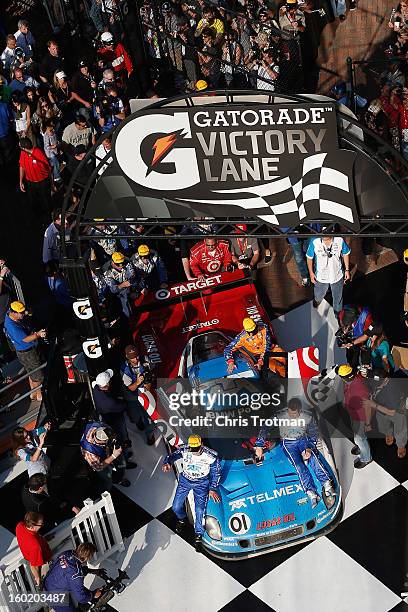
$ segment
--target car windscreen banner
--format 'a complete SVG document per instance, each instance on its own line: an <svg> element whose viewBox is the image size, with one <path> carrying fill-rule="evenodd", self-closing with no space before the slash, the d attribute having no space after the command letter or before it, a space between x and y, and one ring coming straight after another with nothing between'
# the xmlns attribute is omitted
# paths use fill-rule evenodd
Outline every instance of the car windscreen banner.
<svg viewBox="0 0 408 612"><path fill-rule="evenodd" d="M136 198L163 199L170 217L186 217L199 212L216 217L226 217L236 214L258 218L273 226L292 227L300 223L325 218L358 229L358 219L354 190L353 169L356 153L339 148L335 105L330 103L242 106L146 109L129 117L118 129L114 138L114 162L104 174L123 177ZM135 198L135 217L139 215L138 202Z"/></svg>

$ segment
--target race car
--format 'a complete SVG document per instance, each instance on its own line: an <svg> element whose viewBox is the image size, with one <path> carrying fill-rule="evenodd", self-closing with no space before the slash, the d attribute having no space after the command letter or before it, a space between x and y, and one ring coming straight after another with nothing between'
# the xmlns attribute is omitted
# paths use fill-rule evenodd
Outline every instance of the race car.
<svg viewBox="0 0 408 612"><path fill-rule="evenodd" d="M145 408L158 425L170 450L187 440L188 435L197 429L195 418L207 416L235 419L228 428L216 430L211 426L200 430L205 444L217 451L221 460L220 504L209 500L206 513L203 547L212 555L231 560L249 557L299 543L329 532L340 520L342 511L341 490L332 456L322 437L317 440L319 461L328 474L333 486L333 497L329 500L312 472L321 499L314 509L301 485L296 468L290 461L278 439L266 446L262 462L255 461L254 436L257 428L246 429L244 419L252 410L251 406L246 410L239 405L225 406L221 401L212 403L210 412L205 398L221 390L220 399L226 394L258 393L263 391L270 394L274 391L286 399L288 393L305 397L304 388L308 380L318 372L318 352L316 347L301 347L287 355L287 380L277 377L274 382L262 380L258 371L244 352L235 358L237 368L229 375L224 353L226 347L242 328L242 320L247 316L263 321L273 331L266 313L259 300L253 282L241 269L175 285L146 296L132 322L135 341L156 366L157 381L157 396L145 391L140 396ZM179 395L184 392L201 391L201 404L195 409L172 405L171 398L175 389ZM194 519L194 499L188 498L187 514ZM175 464L176 475L181 467ZM275 414L269 409L269 417Z"/></svg>

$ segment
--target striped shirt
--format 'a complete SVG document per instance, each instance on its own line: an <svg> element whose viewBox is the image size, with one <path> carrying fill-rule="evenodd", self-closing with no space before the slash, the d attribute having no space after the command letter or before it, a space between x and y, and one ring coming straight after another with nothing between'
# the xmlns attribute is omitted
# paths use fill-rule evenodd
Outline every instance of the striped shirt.
<svg viewBox="0 0 408 612"><path fill-rule="evenodd" d="M19 165L25 170L25 178L27 181L35 183L40 182L50 177L50 165L43 151L36 146L29 154L25 151L21 151Z"/></svg>

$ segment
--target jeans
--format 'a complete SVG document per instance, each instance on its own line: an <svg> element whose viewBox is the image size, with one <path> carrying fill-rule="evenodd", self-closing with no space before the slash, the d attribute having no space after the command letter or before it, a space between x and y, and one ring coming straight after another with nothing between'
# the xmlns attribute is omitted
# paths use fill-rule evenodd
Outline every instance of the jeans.
<svg viewBox="0 0 408 612"><path fill-rule="evenodd" d="M207 503L209 490L209 482L208 478L203 478L196 481L190 481L181 474L179 478L179 482L176 491L172 507L173 511L179 520L183 520L186 518L186 514L184 504L187 497L190 491L193 490L195 509L195 533L203 536L204 532L203 521Z"/></svg>
<svg viewBox="0 0 408 612"><path fill-rule="evenodd" d="M344 0L331 0L332 8L335 17L342 15L345 15L346 11L346 1Z"/></svg>
<svg viewBox="0 0 408 612"><path fill-rule="evenodd" d="M59 163L58 159L56 155L50 155L52 156L47 158L49 162L52 167L53 175L54 180L58 181L61 180L61 177L59 169Z"/></svg>
<svg viewBox="0 0 408 612"><path fill-rule="evenodd" d="M308 269L306 264L303 246L302 242L296 242L291 244L296 264L300 275L302 279L308 279L309 277Z"/></svg>
<svg viewBox="0 0 408 612"><path fill-rule="evenodd" d="M352 420L351 422L353 433L353 437L355 445L359 447L359 457L360 461L365 463L371 461L372 457L369 442L365 430L365 425L364 421L356 421Z"/></svg>
<svg viewBox="0 0 408 612"><path fill-rule="evenodd" d="M325 296L330 286L333 300L333 308L336 315L342 310L343 304L343 295L342 297L343 290L344 278L343 277L337 282L332 284L328 283L322 283L317 280L314 286L314 298L316 302L320 303Z"/></svg>

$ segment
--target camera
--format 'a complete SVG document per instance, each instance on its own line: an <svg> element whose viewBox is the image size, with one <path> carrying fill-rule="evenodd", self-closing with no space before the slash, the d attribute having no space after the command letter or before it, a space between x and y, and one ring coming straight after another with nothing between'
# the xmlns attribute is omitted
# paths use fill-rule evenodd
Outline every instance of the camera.
<svg viewBox="0 0 408 612"><path fill-rule="evenodd" d="M353 336L353 334L352 330L346 330L348 331L342 330L344 329L340 327L335 334L337 344L339 348L341 348L345 345L349 344L352 340Z"/></svg>

